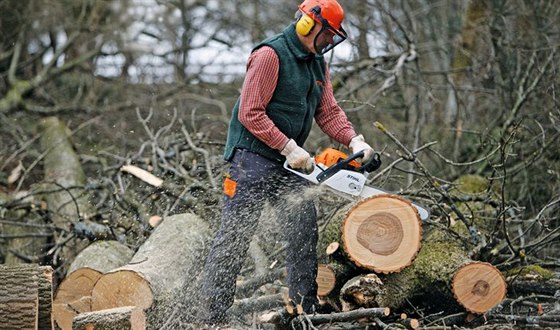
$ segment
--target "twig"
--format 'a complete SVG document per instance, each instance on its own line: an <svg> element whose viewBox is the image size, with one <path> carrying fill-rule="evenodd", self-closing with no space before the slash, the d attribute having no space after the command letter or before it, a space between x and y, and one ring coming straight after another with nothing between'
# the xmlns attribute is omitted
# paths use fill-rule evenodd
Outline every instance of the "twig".
<svg viewBox="0 0 560 330"><path fill-rule="evenodd" d="M181 126L181 130L187 141L189 145L193 150L202 154L205 160L205 165L206 171L212 187L214 190L217 186L216 182L213 176L212 171L209 152L206 150L202 148L198 147L194 144L188 131L187 131L185 126L182 120L180 119Z"/></svg>

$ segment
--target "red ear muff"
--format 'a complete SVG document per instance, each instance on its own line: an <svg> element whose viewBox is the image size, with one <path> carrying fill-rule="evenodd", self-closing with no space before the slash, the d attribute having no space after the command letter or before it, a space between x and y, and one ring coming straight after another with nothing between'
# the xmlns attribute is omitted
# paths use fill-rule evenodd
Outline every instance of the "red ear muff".
<svg viewBox="0 0 560 330"><path fill-rule="evenodd" d="M303 14L301 18L297 21L296 26L296 30L300 35L307 36L311 31L315 25L315 21L309 16L305 14Z"/></svg>

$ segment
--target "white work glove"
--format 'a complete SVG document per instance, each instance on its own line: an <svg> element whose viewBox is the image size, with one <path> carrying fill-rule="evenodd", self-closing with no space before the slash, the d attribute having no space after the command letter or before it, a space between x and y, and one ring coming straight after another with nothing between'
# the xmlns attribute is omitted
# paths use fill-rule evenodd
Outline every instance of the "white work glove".
<svg viewBox="0 0 560 330"><path fill-rule="evenodd" d="M294 169L303 169L309 171L313 169L313 162L311 158L309 153L302 148L298 146L296 142L291 138L283 149L282 148L281 154L286 157L286 161L287 160L290 167Z"/></svg>
<svg viewBox="0 0 560 330"><path fill-rule="evenodd" d="M364 141L364 137L361 134L351 139L349 146L352 150L353 155L354 154L363 150L364 152L364 156L362 159L362 163L366 163L372 159L374 151L372 147Z"/></svg>

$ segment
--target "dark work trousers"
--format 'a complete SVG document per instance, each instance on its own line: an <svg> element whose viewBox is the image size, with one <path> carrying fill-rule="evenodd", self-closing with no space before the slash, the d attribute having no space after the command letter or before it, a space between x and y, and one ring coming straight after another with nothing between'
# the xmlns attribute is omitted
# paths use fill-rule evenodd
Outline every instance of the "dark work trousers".
<svg viewBox="0 0 560 330"><path fill-rule="evenodd" d="M317 286L316 282L317 266L316 246L318 237L315 206L312 200L303 201L304 189L309 185L306 180L284 169L280 163L272 161L246 150L237 149L231 162L228 175L236 184L235 193L232 198L226 194L221 225L215 237L206 261L202 286L205 303L203 317L207 323L220 323L226 321L226 312L233 303L235 291L235 282L243 264L265 202L268 200L275 209L278 216L278 224L284 232L287 243L286 258L288 278L289 294L294 304L302 304L305 312L311 312L317 303ZM297 198L285 198L285 196L297 196Z"/></svg>

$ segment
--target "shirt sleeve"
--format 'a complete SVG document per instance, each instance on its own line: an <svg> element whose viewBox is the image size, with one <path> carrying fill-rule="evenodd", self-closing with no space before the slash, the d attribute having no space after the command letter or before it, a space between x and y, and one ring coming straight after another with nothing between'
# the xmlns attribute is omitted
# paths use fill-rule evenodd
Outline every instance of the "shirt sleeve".
<svg viewBox="0 0 560 330"><path fill-rule="evenodd" d="M258 139L273 149L281 150L289 140L285 134L281 132L266 113L266 108L272 97L278 81L279 67L279 59L277 53L270 47L264 46L251 53L247 65L246 75L241 92L240 103L238 114L238 118L241 124L252 134Z"/></svg>
<svg viewBox="0 0 560 330"><path fill-rule="evenodd" d="M326 82L320 102L320 103L315 115L315 119L321 130L334 140L347 146L350 143L351 139L357 135L353 127L342 108L338 104L334 96L332 84L330 80L330 76L327 67L326 74Z"/></svg>

